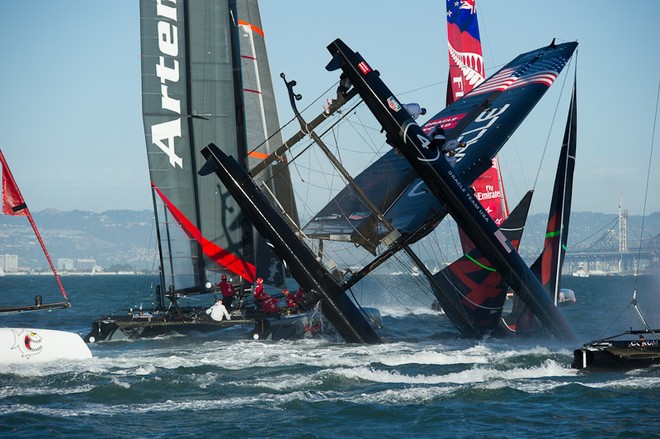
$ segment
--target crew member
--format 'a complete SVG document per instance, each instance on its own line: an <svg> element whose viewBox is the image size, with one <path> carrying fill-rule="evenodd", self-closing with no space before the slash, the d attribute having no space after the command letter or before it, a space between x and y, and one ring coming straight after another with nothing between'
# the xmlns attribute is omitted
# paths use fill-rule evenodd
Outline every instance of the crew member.
<svg viewBox="0 0 660 439"><path fill-rule="evenodd" d="M426 113L426 109L422 107L417 103L410 103L408 104L402 104L402 105L414 120L418 118L421 115L425 115Z"/></svg>
<svg viewBox="0 0 660 439"><path fill-rule="evenodd" d="M337 100L341 102L345 100L345 96L348 92L352 85L345 73L341 73L339 83L337 90Z"/></svg>
<svg viewBox="0 0 660 439"><path fill-rule="evenodd" d="M254 302L257 307L260 308L263 306L263 302L267 297L267 296L264 289L263 283L263 279L261 278L257 278L256 282L256 286L254 290Z"/></svg>
<svg viewBox="0 0 660 439"><path fill-rule="evenodd" d="M457 140L453 139L445 142L444 147L443 145L442 150L448 163L449 163L452 168L455 165L457 160L456 155L456 149L461 146Z"/></svg>
<svg viewBox="0 0 660 439"><path fill-rule="evenodd" d="M255 301L258 300L263 300L266 296L266 295L263 284L263 279L261 278L257 278L256 281L256 286L254 292L254 297Z"/></svg>
<svg viewBox="0 0 660 439"><path fill-rule="evenodd" d="M447 141L444 129L440 125L436 125L427 135L430 141L429 148L433 150L437 150L442 152L452 168L455 165L457 160L455 156L457 148L461 148L465 145L454 139L448 140Z"/></svg>
<svg viewBox="0 0 660 439"><path fill-rule="evenodd" d="M427 136L431 142L429 148L435 150L442 150L443 147L446 141L445 130L439 124L434 127L427 134Z"/></svg>
<svg viewBox="0 0 660 439"><path fill-rule="evenodd" d="M296 311L298 307L298 303L296 299L295 294L291 292L287 289L284 289L283 292L284 298L285 296L287 306L287 310L290 312Z"/></svg>
<svg viewBox="0 0 660 439"><path fill-rule="evenodd" d="M261 307L262 311L267 314L277 314L279 310L278 307L278 300L273 297L266 295L266 297L262 300Z"/></svg>
<svg viewBox="0 0 660 439"><path fill-rule="evenodd" d="M218 299L215 304L206 310L206 314L210 314L211 319L218 321L222 321L224 316L228 321L231 318L229 313L223 304L222 300Z"/></svg>
<svg viewBox="0 0 660 439"><path fill-rule="evenodd" d="M352 85L350 81L343 72L340 76L339 84L337 88L337 99L328 99L327 103L324 107L324 111L326 114L330 114L331 107L334 105L339 105L343 104L346 100L346 95L351 87Z"/></svg>
<svg viewBox="0 0 660 439"><path fill-rule="evenodd" d="M231 283L227 281L227 276L223 274L221 277L221 281L218 285L221 291L222 295L222 302L226 309L230 310L234 298L235 292L235 288Z"/></svg>

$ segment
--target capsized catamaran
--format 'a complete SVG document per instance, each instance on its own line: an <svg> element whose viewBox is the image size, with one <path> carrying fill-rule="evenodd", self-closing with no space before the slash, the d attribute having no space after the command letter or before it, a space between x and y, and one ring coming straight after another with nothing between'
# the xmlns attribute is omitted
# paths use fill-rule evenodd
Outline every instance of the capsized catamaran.
<svg viewBox="0 0 660 439"><path fill-rule="evenodd" d="M421 239L433 230L446 214L443 204L431 193L406 160L392 149L354 178L355 183L384 214L386 221L393 225L398 235L389 232L377 215L368 208L353 187L347 186L316 215L302 230L311 238L352 242L376 254L376 258L350 277L342 280L342 287L349 288L407 245ZM455 166L466 184L470 184L492 165L492 159L547 90L565 64L564 51L552 51L540 49L516 58L462 99L449 106L433 117L422 128L426 133L439 124L447 130L463 132L461 139L466 145L457 156L458 160ZM548 74L538 76L536 70L522 71L529 59L535 60L537 66L548 66L554 69ZM460 307L454 294L445 294L442 304ZM473 321L464 316L460 326L469 329ZM505 87L512 83L529 87ZM381 245L386 248L377 253L376 249ZM477 330L471 336L482 336Z"/></svg>
<svg viewBox="0 0 660 439"><path fill-rule="evenodd" d="M346 280L345 284L353 284L373 270L404 246L417 241L430 233L446 214L443 204L434 197L403 156L397 154L394 149L389 151L353 179L380 210L400 234L399 239L390 239L374 213L369 211L351 186L347 186L313 217L303 228L304 234L315 239L328 239L352 242L376 254L376 249L383 244L387 249L377 253L377 257L351 278ZM438 124L447 130L460 129L465 146L457 156L456 168L466 183L470 184L480 175L491 166L493 158L551 85L555 77L551 75L545 76L543 81L534 83L532 87L514 87L499 92L497 88L508 82L523 84L533 73L528 74L519 72L521 59L517 58L484 82L474 91L432 117L422 128L426 133ZM555 62L549 53L540 56L539 63Z"/></svg>
<svg viewBox="0 0 660 439"><path fill-rule="evenodd" d="M475 169L452 168L438 150L431 150L425 133L414 121L382 81L379 76L359 54L351 50L340 40L336 40L327 47L334 59L328 66L328 70L342 69L388 135L424 181L433 195L441 202L480 250L503 276L507 282L535 314L551 334L559 339L574 340L573 332L552 303L540 284L497 226L470 192L465 176L474 177ZM517 95L534 91L538 98L546 91L577 47L577 42L549 46L521 55L493 76L493 82L489 84L484 83L463 99L447 108L458 111L458 116L444 125L449 138L457 138L461 135L467 146L475 133L467 131L470 123L486 115L505 117L510 111L509 107L498 108L491 104L501 95ZM515 116L515 127L522 121L521 113L514 111L508 116ZM465 154L479 154L480 148L471 145ZM491 157L487 155L475 161L490 164ZM469 98L481 100L476 108ZM470 103L473 107L470 112L465 109ZM532 108L528 107L523 116Z"/></svg>
<svg viewBox="0 0 660 439"><path fill-rule="evenodd" d="M93 357L91 352L80 336L75 333L50 329L16 328L0 327L0 363L36 363L57 360L79 360ZM4 314L58 309L70 307L70 302L37 227L3 154L0 149L0 162L2 166L2 212L7 215L16 216L26 216L49 264L64 300L63 302L44 302L41 294L35 296L33 304L0 307L0 316Z"/></svg>
<svg viewBox="0 0 660 439"><path fill-rule="evenodd" d="M244 169L254 166L282 142L257 0L189 1L140 0L141 28L143 114L147 153L157 227L160 262L160 278L154 309L123 312L96 320L86 340L97 341L150 336L173 332L206 331L237 325L253 325L265 315L251 303L251 297L245 297L257 278L263 278L265 284L280 288L285 286L284 266L226 190L211 179L198 177L202 148L214 141L236 158ZM298 221L288 168L276 163L262 175L270 189L278 198L293 221ZM238 288L237 309L231 310L231 320L214 321L205 312L219 291L216 286L223 274ZM184 307L182 301L196 297L198 301L207 296L208 304Z"/></svg>

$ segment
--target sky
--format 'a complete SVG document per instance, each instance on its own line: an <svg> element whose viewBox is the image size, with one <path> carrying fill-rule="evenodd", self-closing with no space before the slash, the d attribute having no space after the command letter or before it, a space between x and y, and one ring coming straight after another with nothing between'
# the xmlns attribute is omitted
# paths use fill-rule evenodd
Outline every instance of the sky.
<svg viewBox="0 0 660 439"><path fill-rule="evenodd" d="M141 111L139 10L137 1L106 2L65 0L56 2L0 2L0 57L2 64L0 119L0 146L32 212L46 209L102 211L116 209L152 209ZM572 210L616 213L620 202L632 214L642 214L660 78L660 1L641 0L628 5L610 0L559 0L547 2L506 2L478 0L477 8L487 76L519 54L549 44L554 37L558 42L578 41L578 149ZM329 58L326 46L337 37L362 54L402 102L419 102L433 114L443 108L448 64L444 0L311 2L303 0L261 0L261 14L282 124L292 117L279 72L298 82L297 92L303 94L302 107L336 83L337 73L324 70ZM568 103L572 66L560 77L501 152L507 194L520 194L533 185L539 165L543 163L536 187L540 203L547 209ZM655 149L646 213L660 211L660 150Z"/></svg>

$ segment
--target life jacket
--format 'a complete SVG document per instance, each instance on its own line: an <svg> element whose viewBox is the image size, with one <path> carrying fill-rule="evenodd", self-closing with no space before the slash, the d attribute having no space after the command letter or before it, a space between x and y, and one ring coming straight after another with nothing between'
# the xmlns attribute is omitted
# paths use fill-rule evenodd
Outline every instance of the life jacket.
<svg viewBox="0 0 660 439"><path fill-rule="evenodd" d="M265 300L267 296L265 293L263 285L259 285L255 288L254 295L254 299L257 300Z"/></svg>
<svg viewBox="0 0 660 439"><path fill-rule="evenodd" d="M223 280L219 285L223 297L230 297L234 295L235 291L235 290L232 284L231 284L225 280Z"/></svg>
<svg viewBox="0 0 660 439"><path fill-rule="evenodd" d="M298 304L296 298L295 298L293 293L289 293L286 297L286 299L287 307L292 308L294 308L298 306Z"/></svg>
<svg viewBox="0 0 660 439"><path fill-rule="evenodd" d="M272 297L268 296L267 297L263 299L262 306L262 311L266 313L273 314L277 313L278 311L278 300Z"/></svg>

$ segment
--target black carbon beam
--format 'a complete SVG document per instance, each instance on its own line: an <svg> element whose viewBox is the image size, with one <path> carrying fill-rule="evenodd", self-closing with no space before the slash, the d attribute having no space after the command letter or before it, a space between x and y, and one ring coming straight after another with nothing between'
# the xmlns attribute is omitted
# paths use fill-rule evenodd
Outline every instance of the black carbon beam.
<svg viewBox="0 0 660 439"><path fill-rule="evenodd" d="M327 47L334 58L327 67L328 70L342 69L390 138L404 155L435 196L440 200L457 223L518 295L526 303L549 332L557 339L574 342L576 338L572 330L528 267L472 193L470 188L448 163L440 151L430 149L428 138L380 78L379 72L373 70L360 54L352 50L338 38Z"/></svg>
<svg viewBox="0 0 660 439"><path fill-rule="evenodd" d="M214 172L250 220L259 233L272 244L276 254L286 262L291 273L305 291L314 292L322 297L322 312L347 343L381 343L380 338L359 309L344 292L327 270L317 261L313 253L298 237L278 211L274 209L268 200L233 158L229 157L212 143L201 151L207 161L199 173L205 175Z"/></svg>

